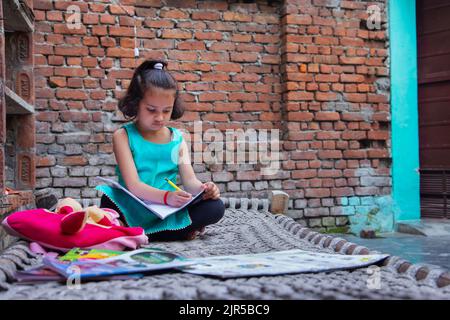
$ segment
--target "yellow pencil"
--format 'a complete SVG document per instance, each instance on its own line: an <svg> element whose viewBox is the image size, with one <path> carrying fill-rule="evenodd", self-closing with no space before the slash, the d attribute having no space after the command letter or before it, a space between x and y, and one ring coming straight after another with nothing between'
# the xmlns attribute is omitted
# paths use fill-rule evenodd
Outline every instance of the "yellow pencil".
<svg viewBox="0 0 450 320"><path fill-rule="evenodd" d="M167 178L164 179L174 188L179 191L184 191L180 188Z"/></svg>

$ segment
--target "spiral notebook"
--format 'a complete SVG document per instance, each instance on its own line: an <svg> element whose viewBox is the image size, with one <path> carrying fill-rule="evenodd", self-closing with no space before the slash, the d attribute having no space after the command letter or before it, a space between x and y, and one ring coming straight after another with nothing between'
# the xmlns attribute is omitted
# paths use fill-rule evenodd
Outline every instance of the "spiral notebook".
<svg viewBox="0 0 450 320"><path fill-rule="evenodd" d="M201 196L204 194L205 190L203 190L197 194L192 196L192 199L181 207L174 207L162 204L152 202L145 200L139 198L114 180L102 177L96 177L100 180L112 187L117 188L122 190L128 195L137 201L141 204L152 213L159 217L162 220L171 215L185 208L190 205L201 201Z"/></svg>

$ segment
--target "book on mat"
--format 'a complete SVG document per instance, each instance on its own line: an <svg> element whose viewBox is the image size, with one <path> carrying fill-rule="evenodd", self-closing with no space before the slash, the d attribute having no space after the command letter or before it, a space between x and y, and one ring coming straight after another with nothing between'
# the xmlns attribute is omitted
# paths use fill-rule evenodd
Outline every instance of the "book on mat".
<svg viewBox="0 0 450 320"><path fill-rule="evenodd" d="M16 280L21 283L32 283L53 281L64 282L67 278L59 273L51 269L44 265L40 264L40 265L16 272L15 275ZM141 278L145 275L141 273L134 273L132 274L125 274L109 276L101 277L92 277L87 280L93 281L110 280L120 280L137 279Z"/></svg>
<svg viewBox="0 0 450 320"><path fill-rule="evenodd" d="M18 272L16 276L20 282L50 281L54 280L63 281L75 276L86 281L119 279L123 280L143 277L148 272L160 270L176 270L199 275L219 277L224 279L229 278L305 273L328 272L339 270L349 270L364 267L378 263L389 256L385 254L355 255L348 255L307 251L299 249L261 253L190 258L186 258L178 254L158 248L142 248L106 258L95 250L86 250L88 253L74 260L67 261L67 257L54 258L44 257L42 265ZM86 259L82 257L91 255L92 259ZM73 257L73 253L69 257Z"/></svg>
<svg viewBox="0 0 450 320"><path fill-rule="evenodd" d="M44 257L43 262L44 266L56 272L66 278L77 276L81 279L99 278L100 277L104 278L117 275L122 275L172 269L178 267L190 265L194 262L180 255L157 248L144 248L127 252L120 255L104 259L68 261L63 261L48 256Z"/></svg>
<svg viewBox="0 0 450 320"><path fill-rule="evenodd" d="M25 269L26 270L17 271L15 275L17 281L23 283L32 283L48 281L55 281L62 282L66 280L66 277L50 268L42 263L39 264ZM117 251L102 249L89 249L73 248L62 256L54 258L61 262L66 261L72 262L76 261L97 260L105 259L127 253L124 251ZM131 274L122 274L110 276L89 277L88 281L113 280L124 280L141 278L145 275L141 273L135 273Z"/></svg>
<svg viewBox="0 0 450 320"><path fill-rule="evenodd" d="M114 180L102 177L98 177L96 178L106 183L112 187L120 189L124 191L129 196L137 201L141 204L152 213L159 217L162 220L171 215L185 208L190 205L202 200L201 197L204 194L205 190L203 190L197 194L192 196L192 199L181 207L174 207L162 204L152 202L145 200L139 198Z"/></svg>
<svg viewBox="0 0 450 320"><path fill-rule="evenodd" d="M181 271L194 274L213 276L221 278L231 278L255 276L274 275L300 273L327 272L339 270L345 270L363 267L378 263L389 256L385 254L357 255L350 255L323 253L294 249L294 250L249 254L237 255L215 256L198 258L194 258L195 264L188 266L179 268Z"/></svg>

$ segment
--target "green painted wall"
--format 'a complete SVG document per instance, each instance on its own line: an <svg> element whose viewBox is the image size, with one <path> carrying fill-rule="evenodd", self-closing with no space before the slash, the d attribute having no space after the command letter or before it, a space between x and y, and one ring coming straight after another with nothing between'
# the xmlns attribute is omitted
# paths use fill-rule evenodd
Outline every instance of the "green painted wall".
<svg viewBox="0 0 450 320"><path fill-rule="evenodd" d="M395 213L395 221L414 220L420 219L420 206L419 153L418 114L417 79L416 15L415 0L389 0L390 62L391 77L392 155L393 160L392 169L393 188L392 195L397 209Z"/></svg>

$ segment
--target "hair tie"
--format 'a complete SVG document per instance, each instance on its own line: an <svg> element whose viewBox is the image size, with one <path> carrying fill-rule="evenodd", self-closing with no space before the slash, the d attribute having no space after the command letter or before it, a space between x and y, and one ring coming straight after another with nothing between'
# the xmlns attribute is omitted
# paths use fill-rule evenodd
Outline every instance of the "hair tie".
<svg viewBox="0 0 450 320"><path fill-rule="evenodd" d="M163 64L161 63L156 63L153 68L156 69L162 70L163 68Z"/></svg>

